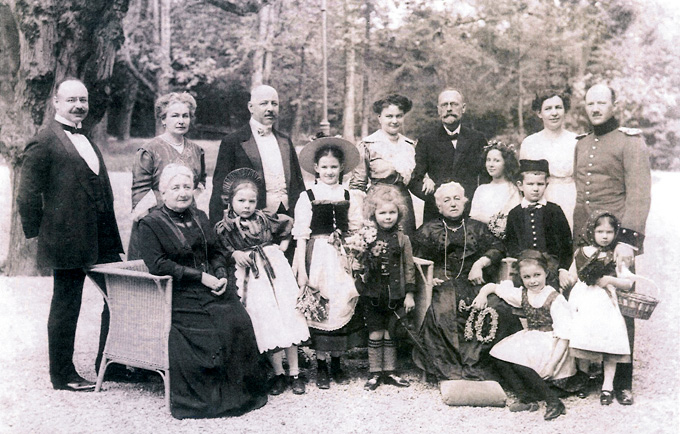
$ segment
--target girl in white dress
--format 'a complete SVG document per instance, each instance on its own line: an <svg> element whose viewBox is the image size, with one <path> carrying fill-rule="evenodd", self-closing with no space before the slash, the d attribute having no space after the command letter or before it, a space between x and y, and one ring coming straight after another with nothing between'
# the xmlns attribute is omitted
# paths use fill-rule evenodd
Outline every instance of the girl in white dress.
<svg viewBox="0 0 680 434"><path fill-rule="evenodd" d="M585 372L588 361L603 362L604 377L600 398L601 405L610 405L613 399L613 384L617 363L631 363L630 346L626 326L619 309L616 293L617 289L629 291L634 283L630 280L618 276L613 254L616 243L616 235L620 226L619 222L613 214L605 211L597 211L591 215L587 225L586 238L590 245L581 247L574 253L574 260L570 273L578 277L578 281L570 293L569 302L573 311L573 331L570 346L572 354L579 359L580 366Z"/></svg>
<svg viewBox="0 0 680 434"><path fill-rule="evenodd" d="M299 158L301 168L316 175L317 181L310 189L301 193L295 208L295 221L292 233L297 242L293 266L296 270L298 283L301 288L308 286L319 291L321 297L328 301L326 318L307 318L312 338L311 347L316 351L317 363L317 387L327 390L330 386L329 369L327 361L330 352L330 375L336 383L344 383L346 376L342 368L340 357L347 349L365 344L365 329L360 312L355 312L359 297L342 245L351 221L360 220L360 209L350 201L349 192L341 185L342 174L354 168L360 161L359 153L354 144L340 138L327 137L317 139L307 144L301 152Z"/></svg>
<svg viewBox="0 0 680 434"><path fill-rule="evenodd" d="M514 307L521 308L527 318L528 328L507 337L495 345L490 351L490 355L497 359L496 367L505 382L519 398L519 402L510 405L510 411L534 411L538 409L536 401L544 400L547 404L544 419L551 420L567 412L564 405L545 380L565 380L576 373L574 359L568 354L571 314L567 301L557 290L546 284L548 269L548 256L533 250L525 250L518 257L519 273L524 286L520 288L514 287L512 281L504 281L500 284L486 284L472 303L474 307L481 309L486 307L488 295L494 293Z"/></svg>
<svg viewBox="0 0 680 434"><path fill-rule="evenodd" d="M547 200L558 204L562 209L572 229L573 229L573 215L576 199L576 190L573 175L573 165L577 134L564 129L565 116L570 107L570 100L568 94L556 92L547 92L536 97L532 103L532 108L543 123L544 129L525 138L520 147L519 158L533 160L546 159L549 163L549 183L544 196Z"/></svg>
<svg viewBox="0 0 680 434"><path fill-rule="evenodd" d="M254 170L247 168L233 170L226 178L222 188L227 205L223 218L215 227L222 256L227 269L230 288L235 286L252 322L260 353L267 352L276 375L270 393L276 395L282 393L290 383L295 394L305 394L304 382L299 376L297 345L309 339L310 335L305 318L296 308L299 290L292 269L283 253L288 247L293 219L283 214L271 214L256 208L258 190L263 188L262 180ZM286 378L283 366L283 354L284 350L288 361L290 379Z"/></svg>
<svg viewBox="0 0 680 434"><path fill-rule="evenodd" d="M519 165L513 145L507 145L498 141L492 141L485 149L484 154L486 169L492 179L490 183L481 185L476 189L471 203L470 218L489 224L492 232L499 238L503 238L508 211L521 203L521 196L516 185L517 178L519 171Z"/></svg>

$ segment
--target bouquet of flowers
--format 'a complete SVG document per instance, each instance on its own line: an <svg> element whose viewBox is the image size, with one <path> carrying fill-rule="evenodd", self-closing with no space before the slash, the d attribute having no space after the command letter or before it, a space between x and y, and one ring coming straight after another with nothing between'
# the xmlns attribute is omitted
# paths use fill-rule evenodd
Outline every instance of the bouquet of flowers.
<svg viewBox="0 0 680 434"><path fill-rule="evenodd" d="M349 269L354 274L360 274L365 271L365 267L370 262L372 257L378 257L385 246L379 245L384 243L380 242L376 242L377 236L377 229L373 224L365 223L362 227L344 240L344 246L348 254Z"/></svg>
<svg viewBox="0 0 680 434"><path fill-rule="evenodd" d="M492 215L487 226L493 235L502 240L505 239L505 235L507 223L507 215L502 212L499 212L493 215Z"/></svg>

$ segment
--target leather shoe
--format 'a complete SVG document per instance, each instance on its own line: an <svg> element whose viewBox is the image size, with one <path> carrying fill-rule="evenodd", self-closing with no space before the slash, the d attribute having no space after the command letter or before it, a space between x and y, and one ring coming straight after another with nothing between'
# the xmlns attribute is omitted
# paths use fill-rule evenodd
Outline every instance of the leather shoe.
<svg viewBox="0 0 680 434"><path fill-rule="evenodd" d="M632 405L634 402L632 391L633 390L627 389L622 389L624 390L619 390L615 392L615 396L617 401L620 405Z"/></svg>
<svg viewBox="0 0 680 434"><path fill-rule="evenodd" d="M79 377L74 377L65 383L53 385L54 389L59 390L64 390L77 392L86 391L93 391L95 388L95 383L82 378L78 376Z"/></svg>
<svg viewBox="0 0 680 434"><path fill-rule="evenodd" d="M393 373L384 373L383 376L382 382L385 384L393 385L399 387L408 387L411 385L408 381Z"/></svg>
<svg viewBox="0 0 680 434"><path fill-rule="evenodd" d="M602 390L600 396L600 404L603 405L610 405L613 401L613 395L612 391Z"/></svg>
<svg viewBox="0 0 680 434"><path fill-rule="evenodd" d="M365 383L364 388L365 390L374 391L379 385L381 381L381 377L380 373L374 372L376 373L371 373L369 378L367 382Z"/></svg>
<svg viewBox="0 0 680 434"><path fill-rule="evenodd" d="M547 403L546 409L546 413L544 414L544 418L546 421L555 419L561 415L566 414L566 409L563 403L559 399L555 402L551 403Z"/></svg>
<svg viewBox="0 0 680 434"><path fill-rule="evenodd" d="M304 394L305 392L305 382L298 376L293 376L292 379L291 384L291 388L294 394L299 395Z"/></svg>
<svg viewBox="0 0 680 434"><path fill-rule="evenodd" d="M526 411L533 412L537 411L539 408L538 404L535 402L525 403L519 402L515 402L509 406L509 411L512 412L522 412Z"/></svg>
<svg viewBox="0 0 680 434"><path fill-rule="evenodd" d="M280 395L286 390L287 386L287 380L286 375L282 374L274 377L271 385L269 393L272 395Z"/></svg>
<svg viewBox="0 0 680 434"><path fill-rule="evenodd" d="M318 361L317 373L316 384L319 389L330 389L330 379L328 374L327 365L325 361Z"/></svg>

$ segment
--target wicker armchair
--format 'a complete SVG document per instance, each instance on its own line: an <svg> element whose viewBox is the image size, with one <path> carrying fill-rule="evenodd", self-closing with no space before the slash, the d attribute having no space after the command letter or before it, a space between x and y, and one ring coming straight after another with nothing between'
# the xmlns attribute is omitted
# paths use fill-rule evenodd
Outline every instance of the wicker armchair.
<svg viewBox="0 0 680 434"><path fill-rule="evenodd" d="M431 303L433 283L433 262L428 260L417 257L413 257L415 266L418 271L416 278L416 282L419 288L419 289L415 296L415 304L414 315L416 330L419 330L424 320L427 311Z"/></svg>
<svg viewBox="0 0 680 434"><path fill-rule="evenodd" d="M89 272L104 275L106 283L106 292L99 288L110 310L110 328L96 384L95 392L100 391L107 366L111 363L119 363L124 365L156 371L164 380L166 405L169 411L170 405L168 341L171 326L172 278L168 276L156 276L148 273L148 269L142 260L95 265Z"/></svg>

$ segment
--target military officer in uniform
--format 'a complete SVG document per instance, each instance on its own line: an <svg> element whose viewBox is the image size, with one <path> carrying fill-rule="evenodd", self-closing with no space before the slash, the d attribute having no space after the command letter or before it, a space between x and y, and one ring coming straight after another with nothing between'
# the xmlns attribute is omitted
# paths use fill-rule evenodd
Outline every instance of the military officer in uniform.
<svg viewBox="0 0 680 434"><path fill-rule="evenodd" d="M587 218L593 210L605 210L613 213L622 223L614 253L618 265L623 263L630 267L634 266L634 256L643 252L644 231L651 203L651 176L647 148L640 130L620 127L614 113L616 102L614 91L605 85L598 84L588 89L585 99L587 115L593 127L593 132L579 137L575 152L574 174L577 193L576 206L574 212L574 239L578 240L582 237ZM619 363L614 381L614 390L617 401L624 406L633 404L632 383L632 363L624 364ZM625 317L631 348L631 356L633 352L634 322L633 318Z"/></svg>

